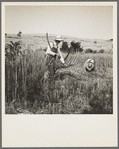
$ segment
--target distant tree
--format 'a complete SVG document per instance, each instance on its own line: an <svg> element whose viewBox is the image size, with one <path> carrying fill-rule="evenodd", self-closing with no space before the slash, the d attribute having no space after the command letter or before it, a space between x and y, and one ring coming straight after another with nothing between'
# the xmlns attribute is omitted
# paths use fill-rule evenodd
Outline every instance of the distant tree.
<svg viewBox="0 0 119 149"><path fill-rule="evenodd" d="M86 49L85 53L93 53L93 50L89 48L87 49Z"/></svg>
<svg viewBox="0 0 119 149"><path fill-rule="evenodd" d="M104 53L105 52L102 48L99 52L100 53Z"/></svg>
<svg viewBox="0 0 119 149"><path fill-rule="evenodd" d="M113 39L110 39L110 41L113 41Z"/></svg>
<svg viewBox="0 0 119 149"><path fill-rule="evenodd" d="M71 44L71 47L75 50L73 51L83 52L83 48L81 48L81 42L77 42L73 41L69 44Z"/></svg>
<svg viewBox="0 0 119 149"><path fill-rule="evenodd" d="M22 32L20 30L17 35L19 37L21 37Z"/></svg>
<svg viewBox="0 0 119 149"><path fill-rule="evenodd" d="M61 50L63 52L67 52L69 50L68 43L67 42L63 42Z"/></svg>
<svg viewBox="0 0 119 149"><path fill-rule="evenodd" d="M93 53L97 53L96 49L95 51L94 49Z"/></svg>
<svg viewBox="0 0 119 149"><path fill-rule="evenodd" d="M78 46L75 41L73 41L69 44L71 44L71 47L75 48L74 49L78 48Z"/></svg>
<svg viewBox="0 0 119 149"><path fill-rule="evenodd" d="M94 41L95 44L97 44L97 41Z"/></svg>

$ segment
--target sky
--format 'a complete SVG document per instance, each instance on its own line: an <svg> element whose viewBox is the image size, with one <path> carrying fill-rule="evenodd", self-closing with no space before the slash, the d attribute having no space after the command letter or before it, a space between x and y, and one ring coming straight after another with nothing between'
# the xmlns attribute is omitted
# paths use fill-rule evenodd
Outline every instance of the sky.
<svg viewBox="0 0 119 149"><path fill-rule="evenodd" d="M45 33L60 35L65 35L82 38L95 39L109 39L113 38L113 6L6 6L5 9L5 32L8 34L17 33L21 30L23 34L47 34Z"/></svg>

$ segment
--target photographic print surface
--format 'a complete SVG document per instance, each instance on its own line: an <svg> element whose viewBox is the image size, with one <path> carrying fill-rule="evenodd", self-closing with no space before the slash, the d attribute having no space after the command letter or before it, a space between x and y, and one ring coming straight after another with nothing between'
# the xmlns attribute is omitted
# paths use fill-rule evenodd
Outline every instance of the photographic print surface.
<svg viewBox="0 0 119 149"><path fill-rule="evenodd" d="M6 114L73 114L113 114L113 6L15 6L9 5L11 6L5 6L5 110ZM59 40L56 36L60 36Z"/></svg>
<svg viewBox="0 0 119 149"><path fill-rule="evenodd" d="M104 2L97 3L88 2L76 3L77 2L58 3L24 2L22 3L6 2L2 4L2 146L5 147L102 147L117 146L117 63L117 3Z"/></svg>

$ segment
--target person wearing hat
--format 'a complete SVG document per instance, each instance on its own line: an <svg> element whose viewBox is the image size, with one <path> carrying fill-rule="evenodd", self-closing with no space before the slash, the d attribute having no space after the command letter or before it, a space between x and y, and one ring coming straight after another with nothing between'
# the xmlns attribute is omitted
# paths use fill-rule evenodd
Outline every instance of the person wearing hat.
<svg viewBox="0 0 119 149"><path fill-rule="evenodd" d="M61 36L57 36L54 41L55 42L50 42L50 47L49 44L46 51L46 55L48 55L48 60L49 62L52 58L56 58L56 55L64 65L64 59L61 53L60 49L62 45L63 39L62 40Z"/></svg>
<svg viewBox="0 0 119 149"><path fill-rule="evenodd" d="M84 63L84 67L83 65L84 69L84 71L87 72L87 71L90 72L95 70L95 61L93 59L89 59Z"/></svg>
<svg viewBox="0 0 119 149"><path fill-rule="evenodd" d="M45 71L44 76L44 82L45 88L49 87L47 88L49 89L45 89L45 92L47 93L44 93L49 95L49 99L52 103L53 102L55 101L54 92L53 94L55 86L54 79L54 73L57 68L61 68L61 67L65 66L63 57L61 53L60 49L62 45L63 39L59 36L57 36L54 40L54 41L49 43L47 47L46 53L44 54L46 54L45 59L46 57L45 65L47 69L47 71ZM50 47L49 45L50 43Z"/></svg>

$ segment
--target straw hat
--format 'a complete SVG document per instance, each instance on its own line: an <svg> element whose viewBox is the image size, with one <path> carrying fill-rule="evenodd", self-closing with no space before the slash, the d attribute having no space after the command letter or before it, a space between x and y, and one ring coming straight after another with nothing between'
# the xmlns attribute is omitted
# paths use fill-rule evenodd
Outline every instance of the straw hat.
<svg viewBox="0 0 119 149"><path fill-rule="evenodd" d="M55 41L63 41L62 37L59 35L55 38Z"/></svg>
<svg viewBox="0 0 119 149"><path fill-rule="evenodd" d="M93 63L94 65L94 60L93 59L89 59L88 58L87 63Z"/></svg>
<svg viewBox="0 0 119 149"><path fill-rule="evenodd" d="M87 71L93 71L95 67L95 61L93 59L89 59L85 62L84 66L84 70Z"/></svg>

